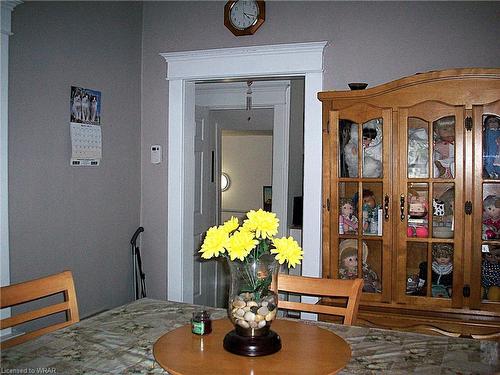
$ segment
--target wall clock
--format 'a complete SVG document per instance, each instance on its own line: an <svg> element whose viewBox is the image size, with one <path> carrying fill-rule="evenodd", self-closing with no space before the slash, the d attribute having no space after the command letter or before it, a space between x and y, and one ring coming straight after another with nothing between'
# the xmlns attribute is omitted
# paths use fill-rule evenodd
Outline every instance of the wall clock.
<svg viewBox="0 0 500 375"><path fill-rule="evenodd" d="M237 36L254 34L259 27L264 23L265 17L265 1L238 0L233 1L229 1L225 4L224 11L224 24L233 34Z"/></svg>

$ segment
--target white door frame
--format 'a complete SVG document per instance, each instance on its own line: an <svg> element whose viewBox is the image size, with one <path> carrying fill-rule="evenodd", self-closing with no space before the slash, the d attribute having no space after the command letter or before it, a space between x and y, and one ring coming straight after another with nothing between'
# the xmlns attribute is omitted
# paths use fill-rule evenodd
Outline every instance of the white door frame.
<svg viewBox="0 0 500 375"><path fill-rule="evenodd" d="M0 261L0 285L5 286L10 284L10 266L9 231L8 190L8 97L9 55L9 39L12 34L11 29L11 14L15 7L23 2L16 0L0 1L0 35L1 39L0 68L0 152ZM2 319L10 317L10 308L6 308L1 310L0 314ZM11 328L1 330L0 336L5 336L11 333Z"/></svg>
<svg viewBox="0 0 500 375"><path fill-rule="evenodd" d="M166 53L161 53L167 63L167 75L169 96L168 115L168 155L167 272L167 299L174 301L192 302L193 259L192 250L186 250L192 235L192 200L189 195L192 184L191 173L184 173L190 168L189 142L195 125L185 118L187 102L193 102L186 90L193 82L218 79L261 77L281 77L300 76L305 78L304 101L304 158L303 241L304 255L302 274L310 276L319 276L321 271L321 211L322 107L316 96L322 90L323 74L323 52L327 42L302 43L258 46Z"/></svg>

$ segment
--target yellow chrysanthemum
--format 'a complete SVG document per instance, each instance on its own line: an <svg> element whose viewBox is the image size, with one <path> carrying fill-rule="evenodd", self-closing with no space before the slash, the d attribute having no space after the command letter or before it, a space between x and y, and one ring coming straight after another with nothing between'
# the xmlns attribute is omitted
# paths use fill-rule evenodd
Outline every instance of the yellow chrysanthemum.
<svg viewBox="0 0 500 375"><path fill-rule="evenodd" d="M257 211L252 210L247 213L248 219L245 220L243 226L246 230L250 231L255 232L255 237L260 239L271 238L278 233L279 218L278 220L275 213L267 212L260 209Z"/></svg>
<svg viewBox="0 0 500 375"><path fill-rule="evenodd" d="M243 261L253 248L258 245L259 241L255 238L252 232L244 231L236 231L229 239L229 243L227 248L231 261L233 261L236 259Z"/></svg>
<svg viewBox="0 0 500 375"><path fill-rule="evenodd" d="M209 259L213 257L216 257L225 252L228 245L229 237L228 232L221 226L217 227L212 227L207 231L206 236L199 252L202 253L201 257L205 259Z"/></svg>
<svg viewBox="0 0 500 375"><path fill-rule="evenodd" d="M297 242L291 237L275 238L273 241L274 249L270 249L272 254L277 254L275 258L281 265L286 261L288 265L288 268L294 267L298 264L300 264L300 260L303 259L303 251Z"/></svg>
<svg viewBox="0 0 500 375"><path fill-rule="evenodd" d="M232 216L230 219L225 222L224 223L222 227L228 233L230 233L237 229L239 225L239 222L237 218Z"/></svg>

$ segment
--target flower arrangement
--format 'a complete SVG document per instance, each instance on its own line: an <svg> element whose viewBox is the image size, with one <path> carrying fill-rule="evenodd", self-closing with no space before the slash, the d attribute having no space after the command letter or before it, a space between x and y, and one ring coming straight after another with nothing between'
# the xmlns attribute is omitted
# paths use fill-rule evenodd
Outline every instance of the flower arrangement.
<svg viewBox="0 0 500 375"><path fill-rule="evenodd" d="M261 332L268 332L278 310L277 278L279 266L286 262L289 268L299 264L304 252L292 237L274 238L278 231L279 221L274 213L260 209L250 211L246 214L247 218L240 224L237 218L233 217L221 225L209 228L200 251L202 259L210 259L214 257L223 256L228 260L231 278L228 306L228 315L235 327L236 334L229 333L224 340L224 347L231 352L241 346L241 339L234 340L234 335L243 337L257 335L257 336L276 337L279 345L271 345L273 352L281 347L278 335L268 336ZM246 355L246 351L240 352L234 353ZM252 345L256 344L251 340Z"/></svg>
<svg viewBox="0 0 500 375"><path fill-rule="evenodd" d="M303 251L297 242L291 237L274 238L278 231L279 221L275 213L264 211L260 208L258 211L252 210L247 213L247 218L241 227L237 218L232 217L222 225L209 228L200 251L202 259L210 259L214 257L223 256L233 261L237 260L248 263L259 259L266 254L273 254L280 265L286 262L288 267L295 267L303 257Z"/></svg>

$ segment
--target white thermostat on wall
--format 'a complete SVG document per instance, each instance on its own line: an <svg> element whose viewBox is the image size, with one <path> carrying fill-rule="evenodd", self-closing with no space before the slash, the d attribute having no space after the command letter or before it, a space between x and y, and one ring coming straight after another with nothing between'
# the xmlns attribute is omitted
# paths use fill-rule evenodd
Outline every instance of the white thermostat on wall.
<svg viewBox="0 0 500 375"><path fill-rule="evenodd" d="M151 148L151 163L154 164L160 164L162 160L161 146L159 145L152 145Z"/></svg>

